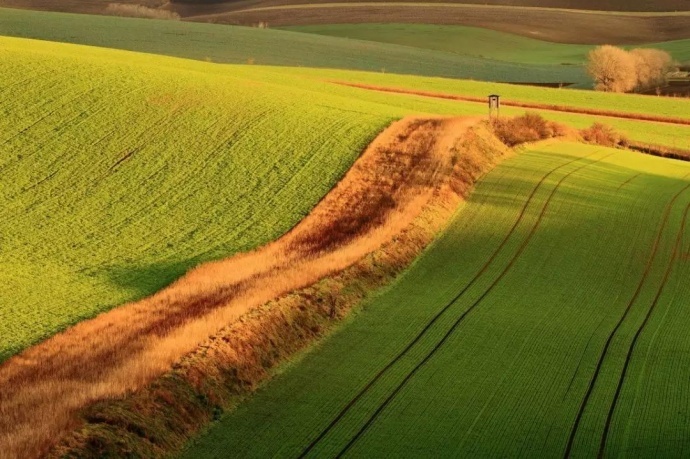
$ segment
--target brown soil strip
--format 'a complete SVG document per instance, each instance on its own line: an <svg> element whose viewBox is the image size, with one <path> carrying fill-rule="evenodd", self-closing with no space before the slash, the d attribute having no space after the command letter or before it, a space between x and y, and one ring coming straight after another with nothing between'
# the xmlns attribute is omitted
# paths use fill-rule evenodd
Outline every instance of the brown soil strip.
<svg viewBox="0 0 690 459"><path fill-rule="evenodd" d="M147 299L120 307L91 320L83 322L5 362L0 368L0 449L5 457L37 457L65 433L82 425L78 413L96 401L115 398L142 388L171 369L181 357L193 351L203 342L257 307L294 290L305 288L325 277L348 269L388 244L404 242L405 230L416 224L427 242L448 217L479 174L487 169L490 161L481 155L461 152L456 147L456 141L476 119L408 119L394 124L375 140L344 178L302 222L279 240L253 252L200 266L169 287ZM433 202L446 211L438 222L424 210ZM337 296L328 308L328 315L337 315ZM240 354L251 350L235 348L224 352ZM256 333L260 327L251 332L256 339L265 340L267 336ZM413 245L417 254L421 246L419 234ZM281 355L281 345L275 343L275 355ZM408 254L403 261L414 257Z"/></svg>
<svg viewBox="0 0 690 459"><path fill-rule="evenodd" d="M590 115L640 121L645 121L690 126L690 119L643 114L594 109L583 108L526 102L503 100L500 103L505 106L540 110L544 110L568 113ZM361 89L372 90L381 92L414 95L449 100L480 103L486 103L488 99L479 97L467 96L462 96L453 94L398 88L387 87L339 81L331 81L332 83Z"/></svg>
<svg viewBox="0 0 690 459"><path fill-rule="evenodd" d="M676 148L658 145L640 142L630 142L628 148L634 151L660 157L685 161L690 161L690 150Z"/></svg>

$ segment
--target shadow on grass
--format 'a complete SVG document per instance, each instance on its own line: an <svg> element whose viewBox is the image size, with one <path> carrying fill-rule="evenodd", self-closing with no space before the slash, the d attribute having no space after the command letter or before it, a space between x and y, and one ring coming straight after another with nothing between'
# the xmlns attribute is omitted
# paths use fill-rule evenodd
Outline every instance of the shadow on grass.
<svg viewBox="0 0 690 459"><path fill-rule="evenodd" d="M199 258L186 259L188 260L161 262L143 266L138 266L134 264L117 266L103 270L100 274L107 278L111 283L128 291L131 301L138 300L153 294L163 289L181 277L187 272L204 261L206 261Z"/></svg>

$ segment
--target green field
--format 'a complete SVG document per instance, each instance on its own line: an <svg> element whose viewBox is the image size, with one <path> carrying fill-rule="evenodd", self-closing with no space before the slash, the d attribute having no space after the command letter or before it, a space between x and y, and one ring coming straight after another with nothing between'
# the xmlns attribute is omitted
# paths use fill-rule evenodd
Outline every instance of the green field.
<svg viewBox="0 0 690 459"><path fill-rule="evenodd" d="M323 79L382 78L375 74L312 71L296 68L221 65L112 50L0 37L0 114L0 187L6 217L0 223L0 361L74 322L152 293L202 261L226 257L271 241L298 222L348 168L363 148L389 121L411 114L484 115L485 105L367 91L330 84ZM690 127L620 120L606 120L638 140L690 148ZM590 116L548 113L549 117L583 128L595 119ZM450 86L463 83L439 80ZM515 108L506 114L523 113Z"/></svg>
<svg viewBox="0 0 690 459"><path fill-rule="evenodd" d="M318 36L278 30L195 23L28 11L0 8L0 35L38 39L113 48L223 63L275 65L349 69L406 74L498 81L533 82L569 81L586 84L589 80L582 69L574 67L560 67L501 62L440 51L434 51L391 44Z"/></svg>
<svg viewBox="0 0 690 459"><path fill-rule="evenodd" d="M0 42L0 189L4 216L0 221L0 360L76 321L156 291L201 261L225 257L272 241L298 222L332 187L372 138L395 117L387 108L321 93L315 105L313 92L234 77L231 71L205 72L212 64L34 41L2 38Z"/></svg>
<svg viewBox="0 0 690 459"><path fill-rule="evenodd" d="M449 25L411 24L333 24L284 27L285 30L329 36L387 43L447 52L465 56L469 56L523 64L548 65L562 66L567 65L584 65L587 54L594 46L554 43L481 28ZM678 61L690 61L690 39L643 45L638 45L634 47L651 47L668 51Z"/></svg>
<svg viewBox="0 0 690 459"><path fill-rule="evenodd" d="M561 143L528 151L504 162L486 177L443 235L394 285L364 306L365 311L216 425L185 452L187 457L226 457L229 451L239 457L331 457L341 455L352 457L562 457L567 450L575 457L612 456L659 457L681 456L690 445L685 424L690 413L687 323L689 315L690 285L685 281L690 273L688 213L690 206L690 164L577 144Z"/></svg>

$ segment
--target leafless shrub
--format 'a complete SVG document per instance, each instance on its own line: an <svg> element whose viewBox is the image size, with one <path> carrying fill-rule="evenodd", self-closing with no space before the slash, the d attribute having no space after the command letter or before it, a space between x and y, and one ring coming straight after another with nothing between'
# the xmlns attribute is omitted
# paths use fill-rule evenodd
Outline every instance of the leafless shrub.
<svg viewBox="0 0 690 459"><path fill-rule="evenodd" d="M637 84L637 74L635 66L635 60L630 53L622 49L609 45L605 45L597 48L591 51L588 56L588 62L587 69L589 73L595 80L595 89L599 91L614 92L628 92L634 89Z"/></svg>
<svg viewBox="0 0 690 459"><path fill-rule="evenodd" d="M624 135L618 132L609 126L601 123L595 123L590 127L580 131L581 136L586 142L608 147L626 147L630 144L628 138Z"/></svg>
<svg viewBox="0 0 690 459"><path fill-rule="evenodd" d="M519 117L499 119L493 122L493 127L495 135L505 144L510 147L525 143L532 142L565 135L566 128L556 123L547 120L537 113L528 112Z"/></svg>
<svg viewBox="0 0 690 459"><path fill-rule="evenodd" d="M105 10L106 14L117 16L143 18L154 19L179 20L180 18L179 14L171 11L153 8L141 5L116 3L110 3Z"/></svg>
<svg viewBox="0 0 690 459"><path fill-rule="evenodd" d="M633 49L630 53L634 60L637 74L637 90L646 90L665 85L666 83L666 75L673 65L673 61L670 55L665 51L654 49L641 49Z"/></svg>

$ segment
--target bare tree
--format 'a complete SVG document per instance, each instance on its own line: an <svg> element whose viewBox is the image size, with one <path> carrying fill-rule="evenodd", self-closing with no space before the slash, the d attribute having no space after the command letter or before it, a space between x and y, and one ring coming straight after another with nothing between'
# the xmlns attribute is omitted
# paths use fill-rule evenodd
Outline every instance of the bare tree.
<svg viewBox="0 0 690 459"><path fill-rule="evenodd" d="M600 91L615 92L627 92L633 90L638 83L635 60L630 53L622 49L608 45L604 45L593 50L589 53L587 69L589 73L595 80L595 89Z"/></svg>
<svg viewBox="0 0 690 459"><path fill-rule="evenodd" d="M637 73L637 81L636 90L645 90L666 85L666 74L672 69L673 61L669 53L656 49L643 49L635 49L630 52L634 59Z"/></svg>

